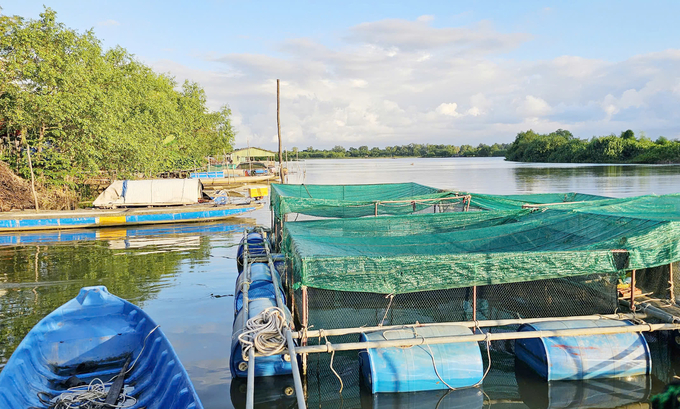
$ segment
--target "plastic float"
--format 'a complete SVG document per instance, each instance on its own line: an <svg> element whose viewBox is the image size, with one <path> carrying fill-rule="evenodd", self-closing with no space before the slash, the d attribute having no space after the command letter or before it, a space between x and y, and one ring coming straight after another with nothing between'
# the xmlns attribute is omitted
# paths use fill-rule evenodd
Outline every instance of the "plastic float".
<svg viewBox="0 0 680 409"><path fill-rule="evenodd" d="M541 338L520 339L515 342L515 351L517 358L547 381L625 377L649 374L651 370L651 356L647 342L641 333L596 334L598 328L629 326L633 324L629 321L605 320L575 320L573 321L550 321L522 325L518 331L568 330L573 329L593 329L594 335L545 337Z"/></svg>
<svg viewBox="0 0 680 409"><path fill-rule="evenodd" d="M359 354L361 371L365 383L370 386L371 393L398 392L409 392L470 387L478 384L482 381L484 369L480 348L478 342L470 342L430 345L426 343L418 346L367 349ZM461 326L430 326L420 328L392 329L361 334L360 342L375 341L386 341L398 339L431 338L448 336L471 335L472 331L468 328Z"/></svg>

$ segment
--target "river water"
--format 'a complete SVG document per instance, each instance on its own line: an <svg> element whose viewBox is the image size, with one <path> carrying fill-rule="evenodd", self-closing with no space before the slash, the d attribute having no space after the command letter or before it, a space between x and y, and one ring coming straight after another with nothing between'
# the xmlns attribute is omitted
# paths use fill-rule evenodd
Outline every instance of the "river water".
<svg viewBox="0 0 680 409"><path fill-rule="evenodd" d="M41 318L77 294L82 286L106 285L111 292L140 306L154 318L172 343L207 409L244 407L244 384L231 381L229 370L229 349L233 316L234 284L237 274L234 257L243 229L257 225L269 226L270 212L267 207L228 222L128 229L103 229L66 237L58 234L22 234L18 244L0 245L0 369L24 336ZM415 182L446 189L495 194L558 192L574 191L616 197L680 192L680 166L525 164L506 162L499 158L451 158L447 159L382 159L310 160L290 165L289 183L328 184ZM556 407L615 407L636 402L646 402L650 393L657 393L675 376L672 354L666 349L652 345L656 372L654 376L610 382L546 384L515 374L515 364L504 356L492 357L493 365L482 390L461 392L372 397L350 381L342 395L337 394L338 385L334 376L319 375L308 382L319 390L314 404L320 407L449 408L481 407L492 403L494 407L521 408ZM281 392L293 382L288 378L262 381L256 391L259 407L291 407L295 402ZM16 238L0 236L0 243L17 242ZM342 378L355 379L338 367ZM349 365L345 371L353 371L357 367Z"/></svg>

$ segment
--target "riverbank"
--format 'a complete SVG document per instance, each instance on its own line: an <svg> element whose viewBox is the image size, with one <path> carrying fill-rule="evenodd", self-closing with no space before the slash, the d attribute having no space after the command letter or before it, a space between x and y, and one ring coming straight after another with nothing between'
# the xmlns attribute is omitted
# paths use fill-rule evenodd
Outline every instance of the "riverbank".
<svg viewBox="0 0 680 409"><path fill-rule="evenodd" d="M16 175L5 162L0 161L0 212L6 212L12 210L36 209L36 199L39 209L58 210L72 210L76 208L79 197L75 189L66 185L49 187L38 183L35 186L35 196L30 182Z"/></svg>

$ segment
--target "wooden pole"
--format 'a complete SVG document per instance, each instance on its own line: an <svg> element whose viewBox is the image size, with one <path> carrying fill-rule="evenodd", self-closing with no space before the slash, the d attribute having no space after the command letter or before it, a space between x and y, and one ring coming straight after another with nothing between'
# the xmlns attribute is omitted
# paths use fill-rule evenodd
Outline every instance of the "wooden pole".
<svg viewBox="0 0 680 409"><path fill-rule="evenodd" d="M27 153L28 161L31 177L31 184L32 192L34 199L35 209L37 213L39 210L39 205L36 191L35 186L35 180L31 157L30 148L27 141L26 136L27 130L23 128L22 133L22 138L25 144Z"/></svg>
<svg viewBox="0 0 680 409"><path fill-rule="evenodd" d="M673 304L674 303L675 303L674 285L673 270L673 263L669 263L669 281L670 287L669 289L670 293L669 298Z"/></svg>
<svg viewBox="0 0 680 409"><path fill-rule="evenodd" d="M308 327L308 295L307 286L303 285L301 288L302 303L301 320L302 329L304 334ZM303 375L307 375L307 356L305 353L302 357L302 371ZM307 337L303 336L301 340L301 345L306 347L307 343Z"/></svg>
<svg viewBox="0 0 680 409"><path fill-rule="evenodd" d="M284 182L284 177L282 163L282 141L281 137L280 114L280 82L277 78L277 118L278 140L279 164L279 168L280 178L282 185Z"/></svg>
<svg viewBox="0 0 680 409"><path fill-rule="evenodd" d="M635 289L636 275L636 271L634 268L631 273L631 283L630 290L631 288L630 301L630 308L632 312L636 312L635 299Z"/></svg>

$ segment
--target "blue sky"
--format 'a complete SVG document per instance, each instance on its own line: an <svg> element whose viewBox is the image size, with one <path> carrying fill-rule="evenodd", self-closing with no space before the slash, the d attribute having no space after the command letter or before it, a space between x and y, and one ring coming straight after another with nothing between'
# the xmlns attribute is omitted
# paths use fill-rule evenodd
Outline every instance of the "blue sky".
<svg viewBox="0 0 680 409"><path fill-rule="evenodd" d="M107 47L120 45L157 70L170 73L180 81L188 78L204 85L213 109L228 103L234 112L234 123L238 132L237 143L273 147L275 133L273 79L282 78L282 125L287 146L382 146L405 143L451 143L510 142L517 132L531 128L542 132L564 127L584 138L630 128L655 136L680 137L680 33L678 1L573 1L565 2L469 1L393 2L377 1L312 2L152 1L21 1L2 4L2 13L36 19L44 4L57 11L59 21L81 32L91 28Z"/></svg>

